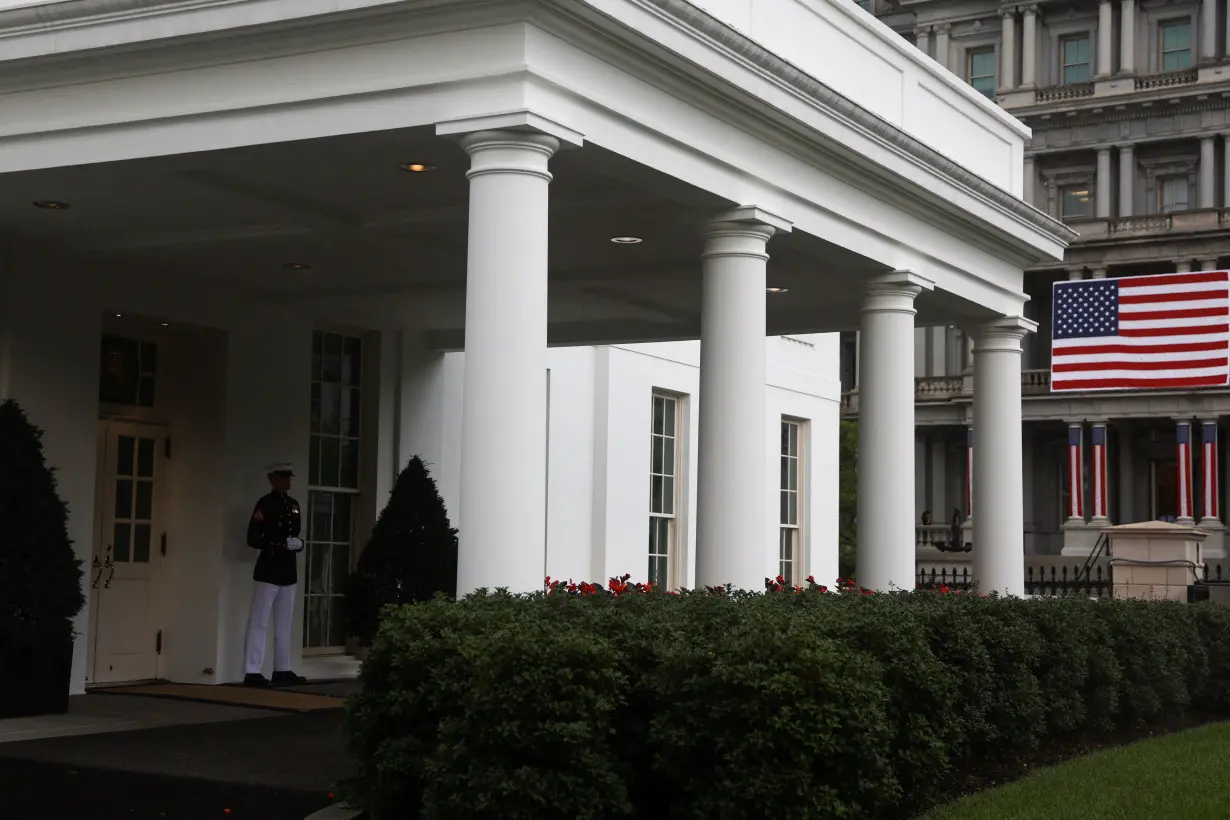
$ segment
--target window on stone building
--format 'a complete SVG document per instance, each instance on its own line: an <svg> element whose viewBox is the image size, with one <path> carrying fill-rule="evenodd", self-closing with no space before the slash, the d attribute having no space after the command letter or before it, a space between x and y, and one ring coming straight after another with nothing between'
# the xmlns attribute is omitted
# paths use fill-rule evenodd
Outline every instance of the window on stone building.
<svg viewBox="0 0 1230 820"><path fill-rule="evenodd" d="M1160 178L1157 185L1158 199L1158 212L1163 214L1186 210L1190 209L1189 182L1187 177L1175 175Z"/></svg>
<svg viewBox="0 0 1230 820"><path fill-rule="evenodd" d="M655 392L652 398L651 460L651 487L648 553L648 581L659 587L672 587L671 568L678 538L678 499L680 490L678 477L680 457L680 400L676 397Z"/></svg>
<svg viewBox="0 0 1230 820"><path fill-rule="evenodd" d="M313 650L336 650L344 647L346 639L342 598L350 572L353 543L353 514L359 495L359 447L360 443L362 340L354 336L318 331L313 333L308 502L304 522L307 574L304 615L304 647Z"/></svg>
<svg viewBox="0 0 1230 820"><path fill-rule="evenodd" d="M1093 215L1093 199L1089 184L1064 185L1060 190L1061 219L1071 219L1088 218Z"/></svg>
<svg viewBox="0 0 1230 820"><path fill-rule="evenodd" d="M1092 76L1091 63L1091 41L1088 33L1061 39L1061 83L1066 84L1081 83L1090 81Z"/></svg>
<svg viewBox="0 0 1230 820"><path fill-rule="evenodd" d="M1177 71L1191 68L1193 61L1190 20L1177 20L1160 24L1160 37L1161 67L1163 71Z"/></svg>
<svg viewBox="0 0 1230 820"><path fill-rule="evenodd" d="M800 422L792 420L782 420L781 425L780 475L779 575L784 577L787 584L797 584L801 575L801 534L800 491L803 460L801 454L802 427Z"/></svg>
<svg viewBox="0 0 1230 820"><path fill-rule="evenodd" d="M865 10L869 12L873 12L873 0L856 0L858 5Z"/></svg>
<svg viewBox="0 0 1230 820"><path fill-rule="evenodd" d="M975 90L989 98L994 98L997 84L996 75L996 60L994 50L989 48L967 51L967 77L970 84Z"/></svg>

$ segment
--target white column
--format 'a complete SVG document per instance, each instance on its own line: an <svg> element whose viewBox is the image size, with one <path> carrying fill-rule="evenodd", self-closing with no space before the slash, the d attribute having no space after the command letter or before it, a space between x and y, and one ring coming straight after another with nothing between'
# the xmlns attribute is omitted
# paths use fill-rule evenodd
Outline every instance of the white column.
<svg viewBox="0 0 1230 820"><path fill-rule="evenodd" d="M1198 260L1200 270L1205 271L1219 270L1219 257L1207 257Z"/></svg>
<svg viewBox="0 0 1230 820"><path fill-rule="evenodd" d="M1022 74L1021 81L1021 87L1025 89L1033 89L1036 84L1036 58L1038 49L1037 42L1037 5L1029 5L1024 7L1023 12Z"/></svg>
<svg viewBox="0 0 1230 820"><path fill-rule="evenodd" d="M489 131L466 134L460 143L471 157L466 302L465 354L460 493L458 593L464 595L478 588L508 587L513 593L542 589L545 547L547 370L548 227L549 161L560 145L555 138L539 133Z"/></svg>
<svg viewBox="0 0 1230 820"><path fill-rule="evenodd" d="M1120 70L1120 74L1133 74L1135 70L1135 27L1136 15L1135 0L1122 0L1121 4Z"/></svg>
<svg viewBox="0 0 1230 820"><path fill-rule="evenodd" d="M1134 190L1135 172L1134 149L1132 144L1119 145L1119 202L1118 217L1123 218L1132 216L1134 209Z"/></svg>
<svg viewBox="0 0 1230 820"><path fill-rule="evenodd" d="M1078 267L1077 268L1068 269L1068 279L1071 281L1079 280L1083 279L1083 269Z"/></svg>
<svg viewBox="0 0 1230 820"><path fill-rule="evenodd" d="M915 29L916 43L916 47L926 56L930 56L930 42L929 40L930 26L920 26Z"/></svg>
<svg viewBox="0 0 1230 820"><path fill-rule="evenodd" d="M1024 512L1021 389L1021 343L1026 333L1036 330L1038 324L1022 317L1006 317L985 324L978 331L975 349L974 425L978 435L975 459L974 507L977 512L974 525L974 578L982 595L994 592L1019 596L1024 594Z"/></svg>
<svg viewBox="0 0 1230 820"><path fill-rule="evenodd" d="M1200 32L1200 62L1213 62L1216 58L1217 28L1217 0L1202 0L1199 26Z"/></svg>
<svg viewBox="0 0 1230 820"><path fill-rule="evenodd" d="M1113 8L1110 0L1099 0L1099 15L1095 78L1103 78L1108 77L1112 74Z"/></svg>
<svg viewBox="0 0 1230 820"><path fill-rule="evenodd" d="M766 404L766 294L767 242L777 231L788 231L791 223L755 208L745 207L726 213L704 226L698 447L696 586L731 585L756 592L763 589L766 563L766 460L765 456ZM860 416L867 390L860 388Z"/></svg>
<svg viewBox="0 0 1230 820"><path fill-rule="evenodd" d="M951 24L945 23L936 27L935 60L946 69L950 69L950 38Z"/></svg>
<svg viewBox="0 0 1230 820"><path fill-rule="evenodd" d="M1004 91L1010 91L1016 89L1015 72L1015 10L1010 9L1002 12L1001 64L1000 69L999 88Z"/></svg>
<svg viewBox="0 0 1230 820"><path fill-rule="evenodd" d="M1200 140L1199 180L1197 194L1198 208L1213 208L1215 204L1215 136L1204 136Z"/></svg>
<svg viewBox="0 0 1230 820"><path fill-rule="evenodd" d="M1190 260L1180 260L1175 263L1175 272L1180 273L1186 273L1191 272L1191 264Z"/></svg>
<svg viewBox="0 0 1230 820"><path fill-rule="evenodd" d="M1101 266L1092 268L1090 278L1095 279L1102 279L1106 278L1108 272L1108 268L1104 266Z"/></svg>
<svg viewBox="0 0 1230 820"><path fill-rule="evenodd" d="M1023 180L1023 198L1026 204L1033 205L1035 200L1036 186L1035 158L1031 156L1024 157Z"/></svg>
<svg viewBox="0 0 1230 820"><path fill-rule="evenodd" d="M858 470L857 581L863 587L884 591L914 589L915 569L914 490L914 333L915 299L924 289L931 290L933 282L907 271L894 271L871 281L863 305L861 325L863 342L860 381Z"/></svg>
<svg viewBox="0 0 1230 820"><path fill-rule="evenodd" d="M1109 218L1111 214L1111 165L1110 148L1097 148L1097 170L1095 204L1095 213L1098 218Z"/></svg>

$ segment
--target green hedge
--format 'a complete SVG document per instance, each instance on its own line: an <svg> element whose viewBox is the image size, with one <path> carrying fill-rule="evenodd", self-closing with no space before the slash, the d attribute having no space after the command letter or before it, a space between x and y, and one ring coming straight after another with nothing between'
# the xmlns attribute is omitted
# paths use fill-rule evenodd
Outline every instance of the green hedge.
<svg viewBox="0 0 1230 820"><path fill-rule="evenodd" d="M801 593L726 593L568 595L562 584L551 593L517 597L498 593L391 609L363 666L363 693L353 700L346 720L360 773L350 790L374 818L697 818L905 818L934 800L935 790L950 768L1009 758L1046 741L1166 720L1193 709L1226 712L1230 702L1230 611L1209 605L1063 599L1006 599L924 592L881 595L823 593L813 585Z"/></svg>

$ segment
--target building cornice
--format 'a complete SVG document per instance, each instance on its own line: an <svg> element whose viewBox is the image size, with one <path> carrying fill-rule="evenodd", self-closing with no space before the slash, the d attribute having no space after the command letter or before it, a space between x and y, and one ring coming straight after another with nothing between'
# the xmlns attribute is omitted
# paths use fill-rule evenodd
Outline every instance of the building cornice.
<svg viewBox="0 0 1230 820"><path fill-rule="evenodd" d="M1036 230L1065 242L1074 241L1076 234L1060 222L1045 214L858 105L686 0L636 0L641 3L653 6L722 46L802 94L818 102L832 114L871 134L917 161L935 170Z"/></svg>

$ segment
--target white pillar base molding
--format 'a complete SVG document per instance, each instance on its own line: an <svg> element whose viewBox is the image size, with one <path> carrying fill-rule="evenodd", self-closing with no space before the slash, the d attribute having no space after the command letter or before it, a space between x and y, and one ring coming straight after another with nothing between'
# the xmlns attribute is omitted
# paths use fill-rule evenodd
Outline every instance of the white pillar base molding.
<svg viewBox="0 0 1230 820"><path fill-rule="evenodd" d="M1091 554L1094 549L1099 536L1104 528L1109 526L1109 522L1104 520L1100 523L1079 521L1071 519L1062 525L1063 537L1063 546L1060 554L1065 557L1086 557Z"/></svg>
<svg viewBox="0 0 1230 820"><path fill-rule="evenodd" d="M462 136L461 145L471 157L466 302L465 360L462 435L458 577L458 592L461 596L480 588L506 587L514 593L541 590L545 568L547 320L550 159L561 145L556 137L530 131L479 131Z"/></svg>
<svg viewBox="0 0 1230 820"><path fill-rule="evenodd" d="M1026 334L1037 330L1037 323L1023 317L1004 317L984 324L976 333L975 355L974 428L977 432L974 475L974 509L977 515L974 526L974 569L975 581L981 594L1024 596L1024 508L1021 385L1021 362L1022 342Z"/></svg>
<svg viewBox="0 0 1230 820"><path fill-rule="evenodd" d="M696 587L730 585L755 592L763 589L768 566L765 439L766 421L766 329L767 243L774 234L791 230L791 222L750 205L722 214L704 225L703 279L698 442Z"/></svg>
<svg viewBox="0 0 1230 820"><path fill-rule="evenodd" d="M860 509L857 538L858 548L856 580L863 587L880 591L911 590L915 587L915 541L914 388L915 298L924 290L932 290L934 283L909 271L895 271L872 279L868 284L861 320L858 494Z"/></svg>
<svg viewBox="0 0 1230 820"><path fill-rule="evenodd" d="M1225 541L1226 528L1223 522L1214 518L1204 518L1199 521L1198 528L1206 532L1207 536L1203 544L1202 553L1206 560L1211 559L1226 559Z"/></svg>

